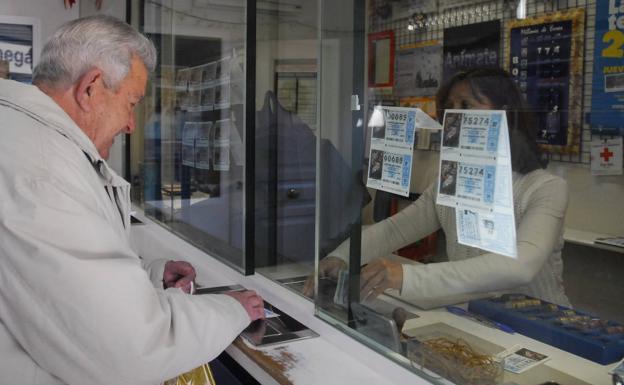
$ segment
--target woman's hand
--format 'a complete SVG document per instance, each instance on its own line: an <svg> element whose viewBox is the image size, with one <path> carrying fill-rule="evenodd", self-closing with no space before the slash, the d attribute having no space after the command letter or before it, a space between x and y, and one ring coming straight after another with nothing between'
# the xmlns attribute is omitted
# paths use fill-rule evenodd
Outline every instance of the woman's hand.
<svg viewBox="0 0 624 385"><path fill-rule="evenodd" d="M402 286L403 274L401 263L384 258L380 258L373 261L361 269L360 284L360 297L362 301L375 299L380 294L387 289L393 289L400 290Z"/></svg>
<svg viewBox="0 0 624 385"><path fill-rule="evenodd" d="M324 278L328 277L333 279L337 281L339 272L348 268L346 262L341 259L336 257L329 256L320 260L318 270L319 278ZM304 286L303 290L303 294L309 298L313 298L314 292L314 274L311 274L307 279Z"/></svg>

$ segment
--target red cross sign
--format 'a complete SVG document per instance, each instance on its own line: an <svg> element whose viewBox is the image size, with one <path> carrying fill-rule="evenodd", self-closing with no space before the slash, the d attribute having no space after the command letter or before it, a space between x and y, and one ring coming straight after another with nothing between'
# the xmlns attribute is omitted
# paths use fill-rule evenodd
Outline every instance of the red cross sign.
<svg viewBox="0 0 624 385"><path fill-rule="evenodd" d="M605 162L608 162L610 158L615 154L609 150L606 146L600 154L600 157L604 159Z"/></svg>

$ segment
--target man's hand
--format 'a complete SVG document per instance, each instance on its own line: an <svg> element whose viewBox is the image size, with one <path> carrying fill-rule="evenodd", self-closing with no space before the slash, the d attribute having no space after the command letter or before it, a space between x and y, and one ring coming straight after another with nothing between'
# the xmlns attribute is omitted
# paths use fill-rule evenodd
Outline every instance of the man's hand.
<svg viewBox="0 0 624 385"><path fill-rule="evenodd" d="M250 321L254 321L258 319L262 319L265 317L264 308L264 303L262 297L252 290L246 290L244 291L237 291L225 292L224 294L228 295L232 297L238 301L245 309L249 315Z"/></svg>
<svg viewBox="0 0 624 385"><path fill-rule="evenodd" d="M395 289L400 290L402 286L403 274L401 263L389 260L384 258L380 258L368 264L361 270L360 283L360 297L362 301L367 300L371 300L375 298L380 294L387 289Z"/></svg>
<svg viewBox="0 0 624 385"><path fill-rule="evenodd" d="M348 268L346 262L341 259L336 257L328 256L328 257L321 259L319 263L318 274L319 272L319 278L324 278L328 277L337 280L339 272ZM314 294L314 273L307 278L307 279L304 285L303 292L304 295L310 298L312 298Z"/></svg>
<svg viewBox="0 0 624 385"><path fill-rule="evenodd" d="M185 293L191 293L192 284L196 276L195 270L190 263L183 261L168 261L165 266L163 277L163 283L165 288L173 287L182 289Z"/></svg>

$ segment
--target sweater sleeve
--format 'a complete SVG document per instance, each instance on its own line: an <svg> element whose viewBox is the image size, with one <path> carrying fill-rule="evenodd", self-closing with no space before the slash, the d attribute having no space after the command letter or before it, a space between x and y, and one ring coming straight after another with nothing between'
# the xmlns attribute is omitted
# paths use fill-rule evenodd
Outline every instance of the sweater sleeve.
<svg viewBox="0 0 624 385"><path fill-rule="evenodd" d="M155 384L210 361L223 351L250 321L247 313L235 299L225 295L190 296L177 289L160 289L153 286L138 257L87 197L69 187L39 179L22 180L11 197L4 197L0 209L0 319L26 352L45 370L68 384Z"/></svg>
<svg viewBox="0 0 624 385"><path fill-rule="evenodd" d="M510 289L529 284L535 277L556 248L561 237L568 198L567 182L559 178L551 178L524 196L518 198L526 202L526 210L517 229L517 259L493 253L486 253L466 260L420 265L403 265L403 277L402 296L407 300L417 302L437 302L436 307L449 303L482 297L488 293Z"/></svg>
<svg viewBox="0 0 624 385"><path fill-rule="evenodd" d="M365 228L362 234L361 263L364 264L376 258L385 256L401 248L421 239L439 229L440 225L435 208L434 185L430 185L417 200L396 214L380 222ZM350 240L346 241L328 255L340 258L348 263L349 256Z"/></svg>

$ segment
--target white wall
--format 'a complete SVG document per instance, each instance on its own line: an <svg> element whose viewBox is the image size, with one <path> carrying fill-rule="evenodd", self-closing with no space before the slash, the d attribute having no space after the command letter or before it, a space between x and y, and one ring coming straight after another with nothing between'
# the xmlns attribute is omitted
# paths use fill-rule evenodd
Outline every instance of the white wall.
<svg viewBox="0 0 624 385"><path fill-rule="evenodd" d="M76 3L80 3L80 8L79 13L80 17L88 16L96 14L104 14L113 16L122 20L125 20L126 2L125 0L107 0L102 2L102 8L98 11L95 6L95 1L87 0L83 0ZM107 163L120 175L124 175L123 171L125 159L125 135L119 135L110 150L110 154ZM74 8L77 8L75 4Z"/></svg>
<svg viewBox="0 0 624 385"><path fill-rule="evenodd" d="M565 227L595 233L624 236L624 176L592 176L588 165L556 162L551 162L548 167L549 171L564 178L568 183L570 198L565 223Z"/></svg>
<svg viewBox="0 0 624 385"><path fill-rule="evenodd" d="M41 40L44 45L47 40L60 25L68 21L79 17L79 8L77 4L71 9L65 9L63 5L63 1L20 0L16 1L11 1L8 0L0 2L0 15L29 17L38 18L41 24Z"/></svg>
<svg viewBox="0 0 624 385"><path fill-rule="evenodd" d="M81 16L85 16L97 13L109 14L124 20L125 18L125 0L108 0L103 2L103 8L99 11L95 10L95 1L79 1L71 8L65 9L63 1L59 0L54 1L46 0L19 0L17 1L4 1L0 2L0 15L11 16L31 17L39 19L41 27L41 40L42 46L60 25L66 22L77 18ZM111 149L111 154L109 159L109 163L115 171L122 175L124 154L123 147L124 138L117 138L114 145Z"/></svg>

